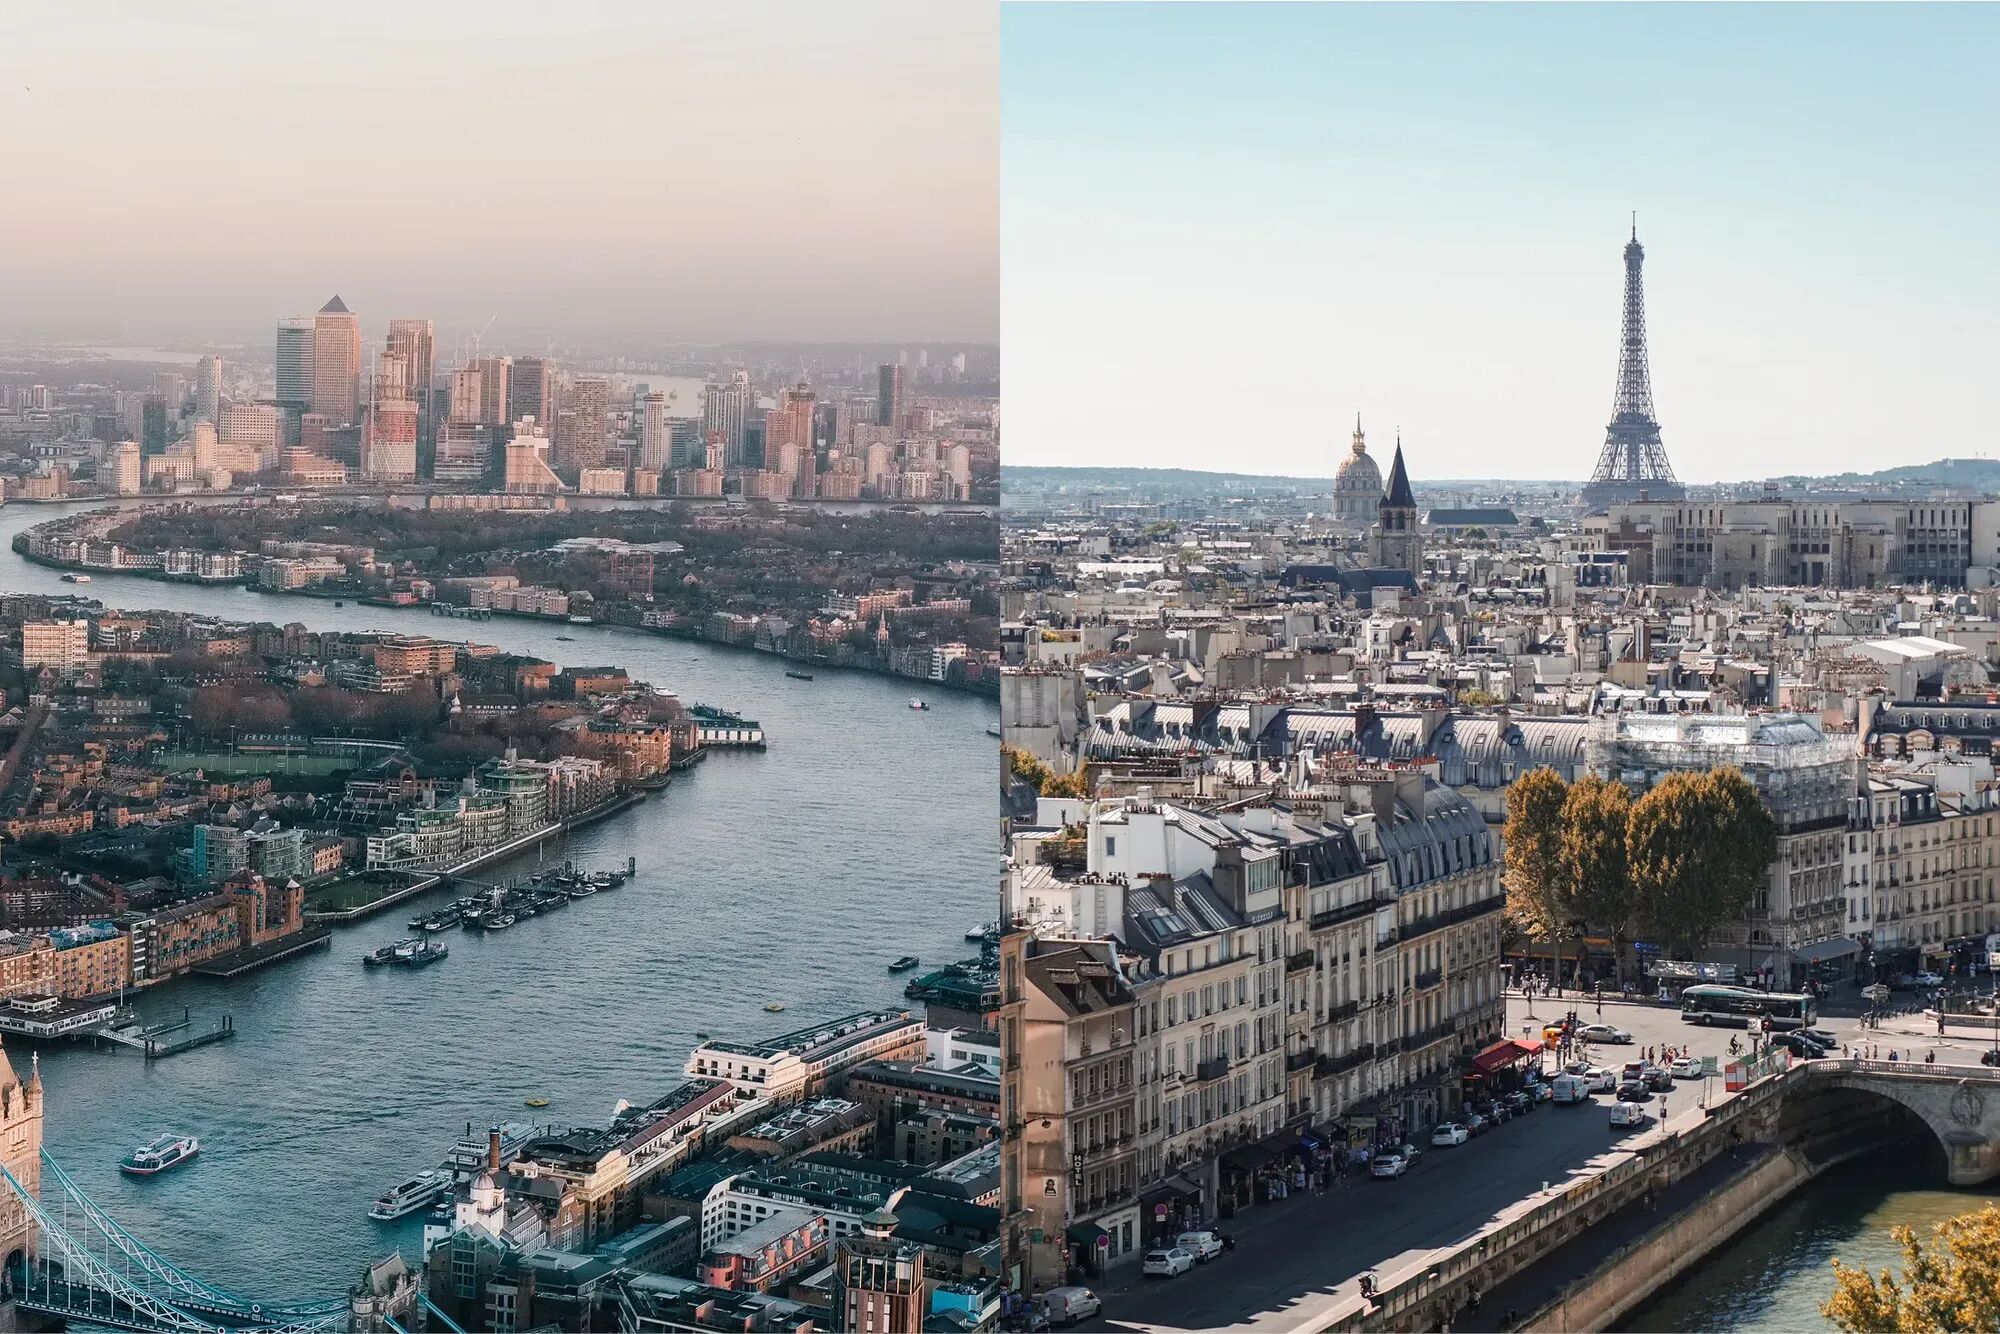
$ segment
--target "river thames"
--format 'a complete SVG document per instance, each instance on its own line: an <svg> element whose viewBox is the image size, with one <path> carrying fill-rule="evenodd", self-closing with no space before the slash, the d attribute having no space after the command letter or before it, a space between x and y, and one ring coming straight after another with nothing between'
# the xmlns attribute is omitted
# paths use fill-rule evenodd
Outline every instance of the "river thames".
<svg viewBox="0 0 2000 1334"><path fill-rule="evenodd" d="M884 677L825 669L811 683L789 679L777 658L606 628L502 619L474 624L401 611L101 574L80 589L13 553L12 535L58 512L33 505L0 509L0 589L92 596L115 608L163 608L348 631L383 629L488 643L568 665L615 664L657 687L760 720L771 743L766 753L718 754L642 805L577 832L561 855L603 868L637 858L633 882L497 936L451 932L449 960L425 971L364 970L360 954L401 936L417 907L449 899L442 891L336 932L332 947L232 981L177 980L137 1003L149 1022L192 1008L197 1028L233 1014L239 1037L151 1065L127 1050L45 1050L46 1146L91 1196L167 1257L255 1299L293 1300L342 1292L366 1262L398 1246L415 1258L421 1219L378 1225L365 1218L372 1199L407 1174L435 1165L466 1126L508 1120L601 1125L621 1099L647 1102L675 1084L698 1031L742 1039L766 1036L857 1009L904 1004L887 962L909 952L929 966L974 953L963 934L995 916L997 707L992 701ZM115 1162L130 1146L168 1129L201 1138L201 1158L159 1179L123 1178ZM24 1074L28 1053L12 1045L9 1057Z"/></svg>

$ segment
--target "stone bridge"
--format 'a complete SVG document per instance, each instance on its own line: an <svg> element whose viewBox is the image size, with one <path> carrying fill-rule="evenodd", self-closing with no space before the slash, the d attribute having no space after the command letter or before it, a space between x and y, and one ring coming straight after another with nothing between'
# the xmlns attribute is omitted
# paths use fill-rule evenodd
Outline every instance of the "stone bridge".
<svg viewBox="0 0 2000 1334"><path fill-rule="evenodd" d="M1962 1186L1980 1185L2000 1175L2000 1070L1982 1066L1932 1065L1915 1062L1839 1059L1802 1062L1782 1077L1784 1102L1805 1106L1822 1098L1889 1102L1914 1115L1932 1130L1943 1150L1950 1182Z"/></svg>

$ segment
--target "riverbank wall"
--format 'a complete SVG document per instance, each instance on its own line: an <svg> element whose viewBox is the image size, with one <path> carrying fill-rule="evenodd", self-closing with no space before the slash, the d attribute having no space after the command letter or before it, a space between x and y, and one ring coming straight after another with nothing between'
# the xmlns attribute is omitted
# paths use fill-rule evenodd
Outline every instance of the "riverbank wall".
<svg viewBox="0 0 2000 1334"><path fill-rule="evenodd" d="M1531 1320L1492 1324L1505 1302L1495 1292L1518 1277L1527 1283L1531 1268L1562 1265L1566 1249L1633 1209L1644 1209L1663 1193L1705 1171L1732 1178L1727 1164L1710 1167L1731 1154L1775 1139L1786 1080L1782 1076L1765 1080L1708 1109L1701 1121L1670 1133L1651 1132L1631 1149L1631 1156L1595 1174L1521 1204L1458 1244L1434 1252L1425 1262L1379 1282L1374 1302L1351 1298L1307 1326L1316 1331L1420 1331L1467 1328L1460 1316L1479 1293L1488 1328L1544 1328ZM1658 1286L1635 1272L1632 1292L1619 1298L1629 1310ZM1538 1290L1561 1287L1557 1296L1583 1296L1574 1286L1579 1266L1569 1258L1570 1280L1549 1279Z"/></svg>
<svg viewBox="0 0 2000 1334"><path fill-rule="evenodd" d="M1816 1177L1828 1165L1813 1163L1801 1149L1786 1147L1764 1155L1747 1170L1731 1176L1636 1241L1617 1248L1551 1301L1518 1323L1517 1327L1552 1334L1583 1334L1610 1329L1679 1276L1734 1239L1743 1230Z"/></svg>

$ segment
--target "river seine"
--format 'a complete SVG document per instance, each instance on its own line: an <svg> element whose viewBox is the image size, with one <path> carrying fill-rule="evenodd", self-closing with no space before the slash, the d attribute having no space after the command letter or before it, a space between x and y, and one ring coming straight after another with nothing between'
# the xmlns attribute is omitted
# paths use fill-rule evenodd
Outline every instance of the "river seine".
<svg viewBox="0 0 2000 1334"><path fill-rule="evenodd" d="M1782 1334L1833 1329L1818 1308L1832 1293L1832 1259L1878 1273L1885 1267L1900 1274L1903 1260L1889 1229L1908 1224L1927 1241L1931 1225L1996 1201L1992 1190L1911 1189L1913 1167L1890 1148L1879 1158L1837 1168L1750 1226L1745 1232L1621 1324L1623 1330L1656 1332L1705 1331Z"/></svg>
<svg viewBox="0 0 2000 1334"><path fill-rule="evenodd" d="M361 953L399 937L417 906L449 899L445 891L336 932L333 947L230 982L178 980L138 1001L149 1022L192 1008L197 1028L233 1014L238 1038L149 1065L129 1050L46 1050L46 1146L90 1195L165 1256L254 1299L294 1300L342 1292L366 1262L398 1246L415 1258L421 1221L379 1226L365 1218L372 1199L404 1176L434 1165L465 1128L502 1120L602 1124L620 1099L648 1101L676 1083L696 1035L761 1037L861 1008L901 1004L901 982L884 965L908 952L930 965L970 954L964 932L995 915L996 707L991 701L866 674L822 670L812 682L789 680L777 658L604 628L503 620L467 624L404 611L102 575L80 589L12 553L11 536L58 511L24 504L0 510L0 589L95 596L114 608L166 608L338 630L384 629L470 639L568 664L617 664L658 687L760 720L771 743L765 754L719 754L640 806L577 832L562 855L603 868L637 858L635 881L499 935L451 932L449 960L425 971L363 970ZM115 1162L130 1146L168 1129L201 1138L198 1160L158 1179L125 1179ZM26 1051L8 1051L25 1075Z"/></svg>

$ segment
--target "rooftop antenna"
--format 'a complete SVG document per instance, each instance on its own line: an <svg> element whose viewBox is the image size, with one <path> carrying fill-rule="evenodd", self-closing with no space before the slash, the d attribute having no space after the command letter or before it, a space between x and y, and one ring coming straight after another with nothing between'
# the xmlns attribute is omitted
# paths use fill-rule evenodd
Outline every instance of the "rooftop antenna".
<svg viewBox="0 0 2000 1334"><path fill-rule="evenodd" d="M1631 212L1631 239L1636 241L1636 209Z"/></svg>

